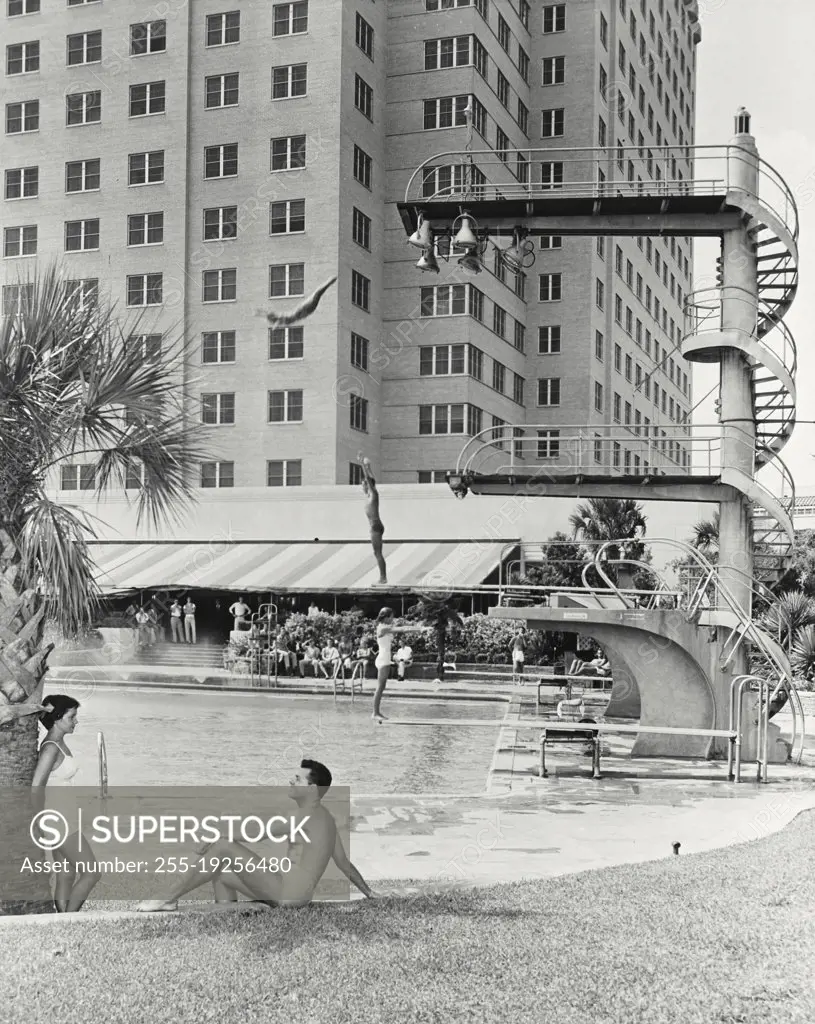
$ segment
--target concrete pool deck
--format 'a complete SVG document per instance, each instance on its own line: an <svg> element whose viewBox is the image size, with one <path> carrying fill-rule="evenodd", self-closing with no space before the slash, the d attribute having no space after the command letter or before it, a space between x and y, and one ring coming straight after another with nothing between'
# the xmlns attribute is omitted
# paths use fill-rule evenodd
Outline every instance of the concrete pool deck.
<svg viewBox="0 0 815 1024"><path fill-rule="evenodd" d="M508 714L496 722L495 751L485 790L481 795L455 794L455 778L450 780L450 793L352 795L351 857L374 890L381 880L411 880L403 895L550 877L674 856L673 843L680 843L680 855L700 853L764 837L787 826L802 811L815 809L815 744L809 738L802 765L770 765L768 785L755 783L755 765L744 764L742 784L726 782L726 763L679 759L628 759L625 743L612 739L602 761L603 778L590 778L589 761L577 747L557 747L547 756L550 778L538 779L535 729L512 728L512 718L522 712L526 718L535 689L504 684L499 692L489 685L489 695L504 697ZM485 686L452 680L440 686L415 680L387 691L402 698L421 685L416 695L461 697L463 687L471 699L485 699ZM144 916L131 910L105 909L99 904L70 918L94 920ZM66 920L65 914L0 919L0 928L19 923ZM183 913L228 912L237 908L183 903ZM237 909L247 912L267 909L242 901ZM815 735L815 718L807 721L808 737ZM123 686L145 686L145 682L135 680ZM106 677L99 685L120 685ZM381 894L395 893L391 884Z"/></svg>

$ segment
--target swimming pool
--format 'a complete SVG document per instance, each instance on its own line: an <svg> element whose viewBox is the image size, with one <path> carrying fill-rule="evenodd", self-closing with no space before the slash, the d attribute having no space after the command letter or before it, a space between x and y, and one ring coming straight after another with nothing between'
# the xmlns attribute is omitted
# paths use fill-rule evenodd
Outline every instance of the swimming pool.
<svg viewBox="0 0 815 1024"><path fill-rule="evenodd" d="M369 698L352 704L349 698L330 698L128 688L122 689L98 687L91 693L75 692L81 703L77 731L68 742L81 765L74 782L79 785L97 785L97 730L105 732L110 785L284 785L302 757L313 757L328 765L338 785L349 785L354 793L483 793L498 731L481 728L390 728L372 723ZM491 702L457 702L386 698L382 709L393 718L439 717L454 720L504 718L506 704ZM61 685L60 692L71 694L71 686Z"/></svg>

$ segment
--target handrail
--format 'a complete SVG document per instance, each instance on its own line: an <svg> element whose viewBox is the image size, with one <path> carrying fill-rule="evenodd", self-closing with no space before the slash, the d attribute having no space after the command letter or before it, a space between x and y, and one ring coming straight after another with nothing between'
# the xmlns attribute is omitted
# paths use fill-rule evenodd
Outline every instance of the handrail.
<svg viewBox="0 0 815 1024"><path fill-rule="evenodd" d="M729 729L736 733L735 744L729 744L727 777L728 781L741 782L741 764L743 697L746 687L757 684L759 696L758 701L758 730L756 741L757 782L768 783L768 763L769 709L770 703L768 682L760 677L745 674L737 676L731 681L729 707Z"/></svg>
<svg viewBox="0 0 815 1024"><path fill-rule="evenodd" d="M693 176L671 181L667 174L663 178L634 181L627 178L614 184L638 192L646 190L665 191L659 187L671 183L679 186L683 194L691 194L699 182L722 183L729 192L734 177L732 164L742 160L758 168L758 187L756 192L738 186L738 190L752 196L786 225L795 241L799 236L799 214L793 191L773 165L747 148L736 144L726 145L680 146L532 147L512 147L511 154L524 156L529 165L534 165L535 159L558 162L565 165L581 163L592 168L593 172L573 184L591 184L595 195L602 190L594 170L602 165L605 169L609 163L631 162L646 168L658 165L668 171L672 160L692 165ZM535 183L520 181L494 150L456 149L433 154L417 166L406 184L404 204L419 207L434 200L434 196L413 195L415 185L423 186L426 170L435 168L439 161L476 166L483 175L485 166L498 170L502 179L511 174L515 181L484 181L466 186L470 192L489 188L515 191L527 197L535 194ZM724 164L724 178L696 178L699 164L714 160ZM570 182L564 181L555 189L538 186L538 192L551 196L568 194ZM610 189L610 182L603 182L603 192Z"/></svg>

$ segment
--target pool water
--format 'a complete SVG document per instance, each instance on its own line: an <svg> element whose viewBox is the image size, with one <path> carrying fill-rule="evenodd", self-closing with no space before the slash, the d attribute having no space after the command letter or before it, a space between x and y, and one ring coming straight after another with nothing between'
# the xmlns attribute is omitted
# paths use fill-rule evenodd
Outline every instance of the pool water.
<svg viewBox="0 0 815 1024"><path fill-rule="evenodd" d="M73 781L78 785L98 784L97 730L105 733L110 785L284 785L302 757L314 758L328 765L336 784L351 786L352 794L401 793L483 793L499 730L468 728L379 726L370 719L370 698L352 704L349 697L333 698L96 687L92 693L75 693L81 703L77 731L68 741L81 769ZM504 718L505 704L492 702L461 702L393 699L386 696L382 711L393 718L443 718L453 720Z"/></svg>

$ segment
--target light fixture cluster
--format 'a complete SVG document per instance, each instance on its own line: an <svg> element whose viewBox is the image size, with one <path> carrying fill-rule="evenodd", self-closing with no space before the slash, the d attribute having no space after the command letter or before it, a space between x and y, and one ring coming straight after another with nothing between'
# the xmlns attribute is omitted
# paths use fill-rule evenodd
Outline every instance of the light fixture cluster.
<svg viewBox="0 0 815 1024"><path fill-rule="evenodd" d="M489 243L498 249L506 266L514 272L529 268L535 261L534 243L527 238L524 228L516 227L513 234L513 243L508 249L501 249L483 233L480 238L477 225L471 214L465 210L454 220L448 232L436 234L422 211L418 212L418 227L408 239L410 244L422 250L422 255L416 265L419 270L440 273L439 257L448 263L455 249L461 253L457 261L461 268L471 274L479 274L483 268L482 258Z"/></svg>

